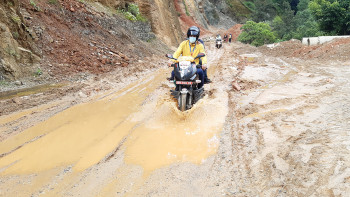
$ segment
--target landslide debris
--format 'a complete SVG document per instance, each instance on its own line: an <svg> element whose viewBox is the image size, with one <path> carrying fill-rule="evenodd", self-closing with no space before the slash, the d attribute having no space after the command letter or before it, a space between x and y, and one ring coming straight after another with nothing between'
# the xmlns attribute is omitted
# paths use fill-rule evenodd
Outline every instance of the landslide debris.
<svg viewBox="0 0 350 197"><path fill-rule="evenodd" d="M15 1L0 4L0 13L1 17L0 24L1 29L0 60L0 79L14 80L26 77L32 78L35 74L44 76L41 81L47 82L53 79L59 80L71 77L80 72L87 72L91 74L99 74L109 72L121 67L126 67L142 59L167 52L169 48L159 40L153 32L161 33L163 29L170 29L171 21L154 21L150 15L150 20L145 22L137 21L132 23L117 12L122 2L113 4L114 7L107 7L109 2L102 1L105 5L98 2L87 2L70 0L44 1ZM150 3L142 2L140 8L143 13L151 11L157 4L150 7ZM168 44L177 44L178 40L167 39ZM179 32L173 31L172 37L179 38ZM168 24L163 27L158 28L157 23Z"/></svg>

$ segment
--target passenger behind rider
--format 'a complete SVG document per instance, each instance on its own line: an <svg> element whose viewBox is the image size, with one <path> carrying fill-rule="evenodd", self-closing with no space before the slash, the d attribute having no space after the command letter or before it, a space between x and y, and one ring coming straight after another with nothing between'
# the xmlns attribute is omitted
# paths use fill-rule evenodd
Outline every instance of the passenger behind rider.
<svg viewBox="0 0 350 197"><path fill-rule="evenodd" d="M189 28L187 32L187 36L188 40L183 41L173 55L174 58L178 58L181 56L179 55L186 56L190 56L194 58L200 53L205 53L204 45L200 42L198 41L200 34L200 30L197 26L193 26ZM201 82L198 86L198 88L204 87L203 86L205 81L204 78L204 74L203 70L207 69L206 63L207 65L207 60L206 56L205 56L201 58L202 63L202 67L201 68L197 68L197 73ZM168 79L170 80L174 80L174 75L175 77L174 71L172 71L171 78ZM174 62L171 59L168 63L169 68ZM198 57L195 61L196 65L200 64L199 63L199 61Z"/></svg>

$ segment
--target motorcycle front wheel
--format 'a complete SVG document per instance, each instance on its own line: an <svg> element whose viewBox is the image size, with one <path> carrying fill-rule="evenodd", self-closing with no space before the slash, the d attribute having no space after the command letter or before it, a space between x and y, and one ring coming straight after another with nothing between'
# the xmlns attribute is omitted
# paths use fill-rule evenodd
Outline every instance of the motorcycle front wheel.
<svg viewBox="0 0 350 197"><path fill-rule="evenodd" d="M187 94L180 94L178 99L178 103L179 109L180 111L184 111L186 110L186 106Z"/></svg>

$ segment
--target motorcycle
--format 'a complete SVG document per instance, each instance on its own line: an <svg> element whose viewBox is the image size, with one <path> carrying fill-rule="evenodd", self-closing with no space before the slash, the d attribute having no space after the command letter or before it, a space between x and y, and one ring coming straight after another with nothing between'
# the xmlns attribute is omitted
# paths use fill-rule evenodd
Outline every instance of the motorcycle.
<svg viewBox="0 0 350 197"><path fill-rule="evenodd" d="M177 101L178 107L180 111L185 111L192 108L192 107L199 99L203 97L204 93L204 87L198 88L198 84L202 83L196 73L197 69L201 66L194 63L195 59L200 58L206 55L203 53L199 53L197 57L194 58L190 56L181 56L177 59L172 56L171 54L167 54L166 57L175 60L175 63L173 64L175 77L174 78L175 90L170 90L172 95Z"/></svg>
<svg viewBox="0 0 350 197"><path fill-rule="evenodd" d="M216 46L218 49L222 47L222 40L220 39L216 39Z"/></svg>

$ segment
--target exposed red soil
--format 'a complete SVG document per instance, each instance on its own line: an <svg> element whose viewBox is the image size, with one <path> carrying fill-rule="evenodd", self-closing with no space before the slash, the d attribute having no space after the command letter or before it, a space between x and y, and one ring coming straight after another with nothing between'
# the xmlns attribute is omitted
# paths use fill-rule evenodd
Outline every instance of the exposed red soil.
<svg viewBox="0 0 350 197"><path fill-rule="evenodd" d="M225 30L225 34L230 35L228 34L232 34L232 41L236 41L238 37L241 33L242 32L241 27L244 25L240 24L236 24L226 31Z"/></svg>
<svg viewBox="0 0 350 197"><path fill-rule="evenodd" d="M339 39L335 39L332 41L327 42L323 44L317 45L308 46L302 44L300 40L292 40L274 44L274 47L270 48L265 45L259 48L259 50L265 53L276 56L283 56L299 58L304 59L311 59L330 60L334 60L345 61L349 60L350 48L350 38L343 38Z"/></svg>
<svg viewBox="0 0 350 197"><path fill-rule="evenodd" d="M295 50L292 55L293 57L297 57L316 58L327 59L333 57L340 60L345 60L349 59L350 47L350 38L343 38L339 39L336 39L332 41L320 45L310 46L304 46L304 45L299 49Z"/></svg>
<svg viewBox="0 0 350 197"><path fill-rule="evenodd" d="M35 11L29 1L21 1L21 6L27 9L33 19L26 19L25 23L29 27L39 27L42 31L38 34L37 45L41 46L42 66L49 65L45 70L50 70L51 76L65 76L80 72L89 72L94 74L98 74L112 71L119 67L126 67L135 60L139 58L139 53L142 56L150 56L155 53L137 39L134 41L127 37L113 35L108 28L102 26L97 22L104 13L97 13L88 8L85 4L74 0L58 0L58 3L54 5L50 4L46 1L38 1L36 5L42 8L40 12ZM138 47L132 47L135 43Z"/></svg>
<svg viewBox="0 0 350 197"><path fill-rule="evenodd" d="M196 26L200 28L201 32L201 36L202 36L206 35L210 33L209 31L199 24L195 22L194 18L192 16L188 16L185 12L181 7L182 1L180 0L174 0L175 9L180 15L179 17L182 29L183 32L186 33L188 28L192 26Z"/></svg>

